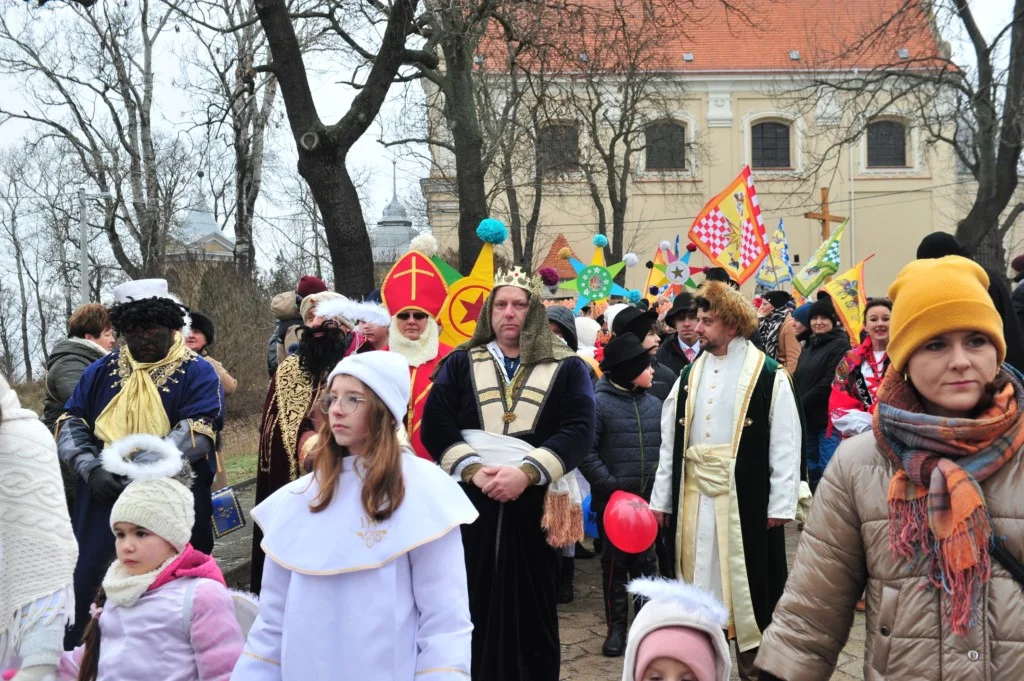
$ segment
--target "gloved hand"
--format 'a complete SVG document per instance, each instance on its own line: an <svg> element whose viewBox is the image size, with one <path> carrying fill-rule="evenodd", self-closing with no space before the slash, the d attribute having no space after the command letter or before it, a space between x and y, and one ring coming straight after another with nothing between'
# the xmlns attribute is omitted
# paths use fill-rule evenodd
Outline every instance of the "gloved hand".
<svg viewBox="0 0 1024 681"><path fill-rule="evenodd" d="M51 681L56 679L56 665L35 665L19 670L13 677L12 681Z"/></svg>
<svg viewBox="0 0 1024 681"><path fill-rule="evenodd" d="M113 504L126 486L125 480L120 476L116 475L101 467L94 469L89 475L88 484L93 497L98 501L107 504Z"/></svg>

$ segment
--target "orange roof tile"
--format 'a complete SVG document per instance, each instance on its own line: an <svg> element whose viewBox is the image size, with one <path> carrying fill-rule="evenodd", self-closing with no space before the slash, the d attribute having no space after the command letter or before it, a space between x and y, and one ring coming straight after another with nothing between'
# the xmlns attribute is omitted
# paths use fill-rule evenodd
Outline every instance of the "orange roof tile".
<svg viewBox="0 0 1024 681"><path fill-rule="evenodd" d="M575 271L567 259L563 259L558 255L562 248L568 248L570 252L571 257L579 259L572 250L567 239L563 234L559 233L556 237L543 261L541 263L538 269L546 267L554 269L558 272L560 279L565 280L575 279L577 275Z"/></svg>
<svg viewBox="0 0 1024 681"><path fill-rule="evenodd" d="M672 0L569 0L569 4L541 19L520 14L519 20L536 43L548 43L545 72L559 72L592 69L619 70L630 63L646 71L700 73L870 69L885 66L898 68L931 69L940 65L938 39L932 21L919 4L900 0L749 0L728 4L744 11L728 10L723 2L676 3ZM508 44L494 30L479 50L485 58L485 68L499 70L508 60ZM643 9L653 5L659 13L654 21ZM894 13L909 5L909 9L893 19ZM907 58L900 58L898 50L907 49ZM539 51L534 51L534 61L541 59Z"/></svg>

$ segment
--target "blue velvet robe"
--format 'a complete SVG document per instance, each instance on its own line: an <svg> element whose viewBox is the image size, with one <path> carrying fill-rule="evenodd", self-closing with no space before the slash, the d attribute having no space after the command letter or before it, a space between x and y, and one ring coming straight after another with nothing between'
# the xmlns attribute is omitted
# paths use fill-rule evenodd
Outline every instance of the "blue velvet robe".
<svg viewBox="0 0 1024 681"><path fill-rule="evenodd" d="M115 351L87 367L65 407L66 413L59 423L58 447L60 455L77 474L77 496L72 515L72 526L79 545L79 557L74 576L76 604L76 620L65 639L65 649L78 644L89 617L88 611L108 567L115 557L114 537L109 525L112 506L93 499L84 475L100 465L99 455L105 445L93 433L95 421L122 387L121 372L130 372L127 361L121 361L120 351ZM195 499L196 518L191 543L199 550L209 554L213 546L210 489L216 467L214 440L223 423L224 392L214 366L189 350L179 364L153 376L172 429L184 421L190 425L196 444L184 452L196 474L192 488Z"/></svg>

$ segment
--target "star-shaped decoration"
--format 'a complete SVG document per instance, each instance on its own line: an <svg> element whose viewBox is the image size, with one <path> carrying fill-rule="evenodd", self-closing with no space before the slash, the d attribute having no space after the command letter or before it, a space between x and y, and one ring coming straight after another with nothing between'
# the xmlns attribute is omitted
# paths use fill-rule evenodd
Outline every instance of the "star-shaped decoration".
<svg viewBox="0 0 1024 681"><path fill-rule="evenodd" d="M681 292L684 287L697 288L697 284L692 278L692 271L689 264L692 253L687 250L681 255L677 252L671 258L673 254L669 253L669 262L665 264L655 264L653 269L664 273L669 284L664 288L671 293L673 297Z"/></svg>
<svg viewBox="0 0 1024 681"><path fill-rule="evenodd" d="M463 306L465 310L465 315L460 323L474 322L478 319L484 301L484 297L483 293L480 293L475 301L471 302L464 300L459 301Z"/></svg>

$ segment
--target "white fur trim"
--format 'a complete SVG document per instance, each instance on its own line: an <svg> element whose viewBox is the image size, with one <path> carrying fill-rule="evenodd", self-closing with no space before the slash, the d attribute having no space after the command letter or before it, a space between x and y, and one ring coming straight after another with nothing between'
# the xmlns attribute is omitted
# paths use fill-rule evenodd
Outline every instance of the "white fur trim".
<svg viewBox="0 0 1024 681"><path fill-rule="evenodd" d="M712 594L702 589L685 583L679 580L646 577L632 580L627 587L629 592L653 601L668 601L676 603L700 618L724 627L728 625L728 612L722 603Z"/></svg>
<svg viewBox="0 0 1024 681"><path fill-rule="evenodd" d="M354 326L355 320L350 316L352 308L358 304L345 297L340 295L336 297L333 296L320 301L316 301L315 308L316 315L328 319L334 319L339 320L348 326Z"/></svg>
<svg viewBox="0 0 1024 681"><path fill-rule="evenodd" d="M151 434L136 434L127 436L109 444L101 454L102 467L112 473L125 476L133 480L149 480L174 477L181 472L183 465L181 451L170 442ZM150 462L135 462L127 459L136 450L143 450L157 454L159 458Z"/></svg>
<svg viewBox="0 0 1024 681"><path fill-rule="evenodd" d="M437 254L439 247L437 240L432 234L421 234L411 240L409 250L421 253L429 258Z"/></svg>
<svg viewBox="0 0 1024 681"><path fill-rule="evenodd" d="M391 317L387 309L380 305L372 303L364 302L355 304L351 317L355 320L366 322L378 326L386 327L390 325Z"/></svg>

